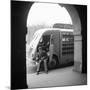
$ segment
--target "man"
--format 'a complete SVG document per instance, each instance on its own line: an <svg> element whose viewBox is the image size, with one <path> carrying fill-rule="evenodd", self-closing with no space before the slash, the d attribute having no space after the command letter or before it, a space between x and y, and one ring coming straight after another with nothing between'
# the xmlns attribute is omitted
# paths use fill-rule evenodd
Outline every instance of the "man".
<svg viewBox="0 0 90 90"><path fill-rule="evenodd" d="M46 51L41 48L43 47L38 47L38 51L36 55L37 67L37 75L38 75L40 71L40 67L42 62L44 63L44 68L46 73L48 73L47 63L48 57L47 52L44 52Z"/></svg>

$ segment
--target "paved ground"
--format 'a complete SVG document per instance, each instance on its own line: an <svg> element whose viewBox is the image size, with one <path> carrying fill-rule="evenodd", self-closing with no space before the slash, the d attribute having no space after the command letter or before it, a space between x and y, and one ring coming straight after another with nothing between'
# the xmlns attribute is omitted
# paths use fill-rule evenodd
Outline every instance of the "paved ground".
<svg viewBox="0 0 90 90"><path fill-rule="evenodd" d="M73 71L73 67L67 67L63 68L50 71L49 72L48 74L47 74L43 72L42 72L38 75L35 74L37 73L31 74L27 74L27 83L29 88L36 88L47 87L56 86L54 87L58 86L62 86L73 85L83 85L87 84L87 75L86 74L82 74L78 72Z"/></svg>

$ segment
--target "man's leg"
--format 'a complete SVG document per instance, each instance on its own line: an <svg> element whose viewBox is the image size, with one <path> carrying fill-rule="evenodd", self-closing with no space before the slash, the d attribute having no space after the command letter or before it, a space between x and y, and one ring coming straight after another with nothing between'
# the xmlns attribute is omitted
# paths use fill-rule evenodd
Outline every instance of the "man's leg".
<svg viewBox="0 0 90 90"><path fill-rule="evenodd" d="M41 62L41 61L40 59L37 65L37 74L39 74Z"/></svg>
<svg viewBox="0 0 90 90"><path fill-rule="evenodd" d="M44 62L44 68L46 73L48 73L47 61L47 59L45 59Z"/></svg>

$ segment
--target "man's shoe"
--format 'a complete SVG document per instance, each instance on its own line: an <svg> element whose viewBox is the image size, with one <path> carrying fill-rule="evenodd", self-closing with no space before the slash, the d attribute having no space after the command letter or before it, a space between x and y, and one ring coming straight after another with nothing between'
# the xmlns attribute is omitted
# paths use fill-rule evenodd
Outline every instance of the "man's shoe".
<svg viewBox="0 0 90 90"><path fill-rule="evenodd" d="M46 74L48 74L48 71L46 71Z"/></svg>
<svg viewBox="0 0 90 90"><path fill-rule="evenodd" d="M39 72L35 73L38 75L39 75Z"/></svg>

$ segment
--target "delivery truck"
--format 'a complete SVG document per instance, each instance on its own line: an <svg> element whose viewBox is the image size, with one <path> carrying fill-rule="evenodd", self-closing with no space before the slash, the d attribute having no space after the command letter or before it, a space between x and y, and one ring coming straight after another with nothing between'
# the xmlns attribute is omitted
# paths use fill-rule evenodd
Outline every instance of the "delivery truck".
<svg viewBox="0 0 90 90"><path fill-rule="evenodd" d="M28 55L27 56L29 61L28 62L29 64L32 60L34 63L33 58L36 54L39 51L37 51L39 46L41 45L46 51L49 57L48 66L50 68L54 68L62 66L73 65L74 63L74 40L73 29L68 29L52 28L47 28L43 29L40 29L38 30L34 33L32 41L30 42Z"/></svg>

